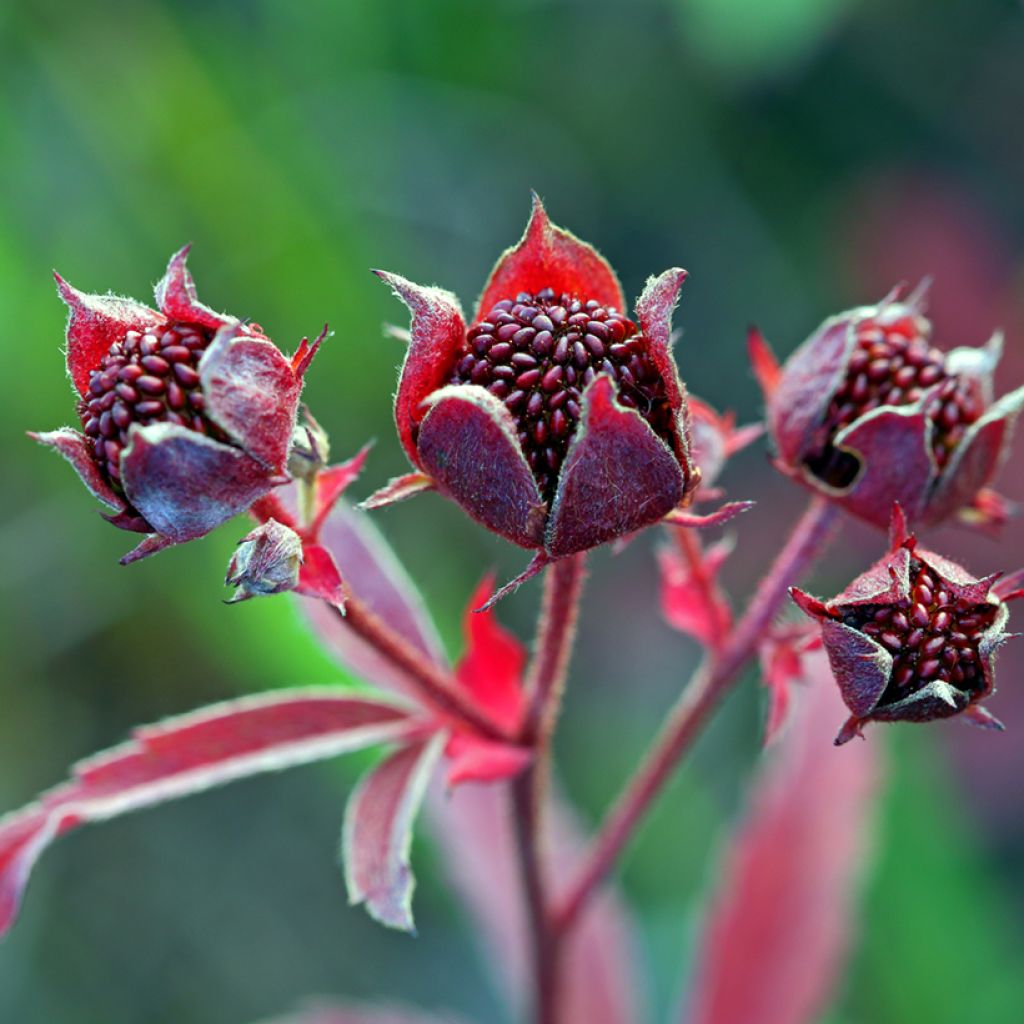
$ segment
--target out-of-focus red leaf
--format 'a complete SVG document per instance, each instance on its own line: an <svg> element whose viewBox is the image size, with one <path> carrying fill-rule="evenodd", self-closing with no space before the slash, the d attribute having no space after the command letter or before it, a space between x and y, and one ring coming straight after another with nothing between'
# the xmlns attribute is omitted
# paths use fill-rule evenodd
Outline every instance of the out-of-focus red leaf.
<svg viewBox="0 0 1024 1024"><path fill-rule="evenodd" d="M432 792L428 807L429 823L445 855L444 860L453 887L460 896L483 942L486 960L510 1006L521 1013L529 997L528 936L521 894L521 885L507 794L497 786L461 787L452 793ZM632 1024L644 1019L639 1004L640 985L634 969L632 925L625 908L611 889L605 889L590 905L567 944L563 966L562 1020L576 1024ZM546 856L553 883L566 882L572 866L577 863L582 844L580 834L566 808L561 804L548 807L551 841Z"/></svg>
<svg viewBox="0 0 1024 1024"><path fill-rule="evenodd" d="M453 787L466 782L492 782L513 777L525 769L532 759L532 751L526 747L484 739L468 733L456 733L449 741L445 753L450 762L446 777L449 786Z"/></svg>
<svg viewBox="0 0 1024 1024"><path fill-rule="evenodd" d="M415 882L409 863L413 823L423 798L426 787L446 739L442 733L426 741L411 744L393 754L366 775L352 794L346 808L343 838L343 852L346 880L350 903L364 904L370 916L386 926L410 932L414 930L411 903Z"/></svg>
<svg viewBox="0 0 1024 1024"><path fill-rule="evenodd" d="M77 765L70 781L44 794L36 803L0 820L0 935L13 924L30 870L45 847L59 835L75 827L195 793L251 775L320 760L371 745L414 736L424 725L399 706L332 690L293 690L230 701L137 730L132 740Z"/></svg>
<svg viewBox="0 0 1024 1024"><path fill-rule="evenodd" d="M727 537L703 550L699 548L699 541L690 539L699 553L700 566L693 566L676 547L666 545L659 550L658 557L661 574L661 601L663 614L670 625L694 638L707 647L714 647L726 633L731 622L731 612L725 596L718 584L717 578L722 566L734 547L733 539Z"/></svg>
<svg viewBox="0 0 1024 1024"><path fill-rule="evenodd" d="M524 708L522 676L526 660L526 650L517 637L501 626L492 610L478 611L491 597L494 591L494 578L489 575L483 579L471 597L463 619L463 626L467 647L456 668L457 677L464 688L472 697L479 710L504 729L514 732L520 725Z"/></svg>
<svg viewBox="0 0 1024 1024"><path fill-rule="evenodd" d="M763 683L768 691L768 712L766 718L764 741L766 745L773 741L784 724L790 704L790 696L793 686L805 681L808 668L807 658L810 651L821 648L820 634L800 626L784 626L777 629L764 640L759 649L759 657Z"/></svg>
<svg viewBox="0 0 1024 1024"><path fill-rule="evenodd" d="M261 1024L467 1024L466 1020L447 1014L439 1015L414 1008L391 1004L343 1005L324 1002L312 1004L292 1014L265 1022Z"/></svg>
<svg viewBox="0 0 1024 1024"><path fill-rule="evenodd" d="M350 591L438 666L448 664L435 627L419 593L398 558L367 515L340 502L326 521L321 532L321 544L331 553ZM302 602L305 612L322 644L346 668L362 678L387 689L408 692L408 685L404 676L347 627L342 617L321 601L310 599Z"/></svg>
<svg viewBox="0 0 1024 1024"><path fill-rule="evenodd" d="M723 874L707 919L685 1020L689 1024L812 1024L825 1006L842 969L855 917L854 895L871 829L871 811L875 790L878 744L855 743L838 750L832 746L833 722L845 712L823 654L813 654L807 685L796 691L788 723L767 756L755 785L751 805L725 859Z"/></svg>

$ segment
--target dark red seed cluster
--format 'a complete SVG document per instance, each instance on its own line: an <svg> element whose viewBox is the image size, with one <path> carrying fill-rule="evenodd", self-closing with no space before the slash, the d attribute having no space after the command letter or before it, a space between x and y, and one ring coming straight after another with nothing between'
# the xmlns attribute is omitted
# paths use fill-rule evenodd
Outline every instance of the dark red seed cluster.
<svg viewBox="0 0 1024 1024"><path fill-rule="evenodd" d="M158 333L128 332L123 340L113 344L97 369L91 373L89 393L79 408L84 431L93 441L97 462L115 488L120 490L120 457L128 442L128 431L133 424L174 423L202 433L219 437L219 431L203 415L204 398L200 386L198 361L213 337L208 333L191 326L171 326Z"/></svg>
<svg viewBox="0 0 1024 1024"><path fill-rule="evenodd" d="M880 707L904 699L931 682L943 681L967 693L983 690L984 680L978 648L981 637L993 624L998 607L990 603L974 604L955 599L933 572L915 559L911 563L911 592L908 600L894 605L859 607L844 615L843 621L874 638L892 654L894 659L890 683L880 702Z"/></svg>
<svg viewBox="0 0 1024 1024"><path fill-rule="evenodd" d="M859 470L858 459L831 446L831 442L838 432L868 412L883 405L900 406L914 403L927 391L931 391L927 412L933 421L932 450L939 468L944 466L970 426L983 412L981 397L969 381L946 372L943 352L928 345L926 322L915 316L907 316L883 325L872 319L865 320L858 326L856 344L843 383L832 399L821 427L814 453L806 462L817 477L836 487L849 486Z"/></svg>
<svg viewBox="0 0 1024 1024"><path fill-rule="evenodd" d="M662 378L648 356L646 342L634 323L612 308L601 307L600 303L547 289L533 295L524 292L496 304L485 319L472 327L454 365L450 383L482 385L504 402L517 421L519 441L546 500L553 498L561 465L580 417L582 392L598 373L608 373L616 383L619 403L638 410L660 436L670 438L672 413Z"/></svg>

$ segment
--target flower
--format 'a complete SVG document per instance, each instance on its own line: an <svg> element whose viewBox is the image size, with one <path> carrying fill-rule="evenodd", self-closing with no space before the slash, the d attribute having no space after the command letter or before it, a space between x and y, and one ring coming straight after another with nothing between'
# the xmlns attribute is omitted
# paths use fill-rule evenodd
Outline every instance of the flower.
<svg viewBox="0 0 1024 1024"><path fill-rule="evenodd" d="M993 658L997 648L1008 638L1004 628L1008 619L1006 601L1021 596L1016 575L1000 581L1000 573L978 580L952 561L918 546L915 537L907 533L903 511L896 505L892 515L890 551L831 601L823 602L794 587L791 592L795 602L807 614L820 622L822 638L837 683L851 716L836 738L837 746L860 734L867 721L927 721L963 713L978 725L1002 729L1001 723L979 704L994 690Z"/></svg>
<svg viewBox="0 0 1024 1024"><path fill-rule="evenodd" d="M70 309L67 331L67 370L78 393L82 432L67 427L30 436L60 452L71 464L90 491L111 511L104 517L122 529L151 535L121 561L127 563L168 546L200 537L247 508L287 478L286 470L303 377L324 335L311 344L305 338L290 360L254 325L217 313L200 303L186 263L187 246L174 255L156 290L157 311L123 297L83 294L55 274L60 295Z"/></svg>
<svg viewBox="0 0 1024 1024"><path fill-rule="evenodd" d="M411 337L396 396L395 417L402 445L417 472L393 481L366 504L374 508L431 488L457 501L476 521L520 546L540 552L541 561L565 557L652 525L688 502L701 477L690 456L686 396L670 353L671 315L686 273L676 267L649 281L637 305L637 323L625 317L622 291L613 270L593 248L551 223L537 197L522 241L499 258L468 329L456 296L437 288L419 286L397 275L377 272L412 312Z"/></svg>
<svg viewBox="0 0 1024 1024"><path fill-rule="evenodd" d="M972 521L1001 519L1003 502L987 488L1007 453L1014 424L1024 404L1024 387L994 402L992 377L1001 354L1002 338L997 332L985 347L940 351L930 345L931 325L924 315L922 289L907 298L899 287L877 305L853 309L828 320L780 367L757 330L750 337L751 358L766 398L769 430L777 451L779 469L806 485L830 496L856 517L883 527L896 500L913 522L935 523L957 514Z"/></svg>

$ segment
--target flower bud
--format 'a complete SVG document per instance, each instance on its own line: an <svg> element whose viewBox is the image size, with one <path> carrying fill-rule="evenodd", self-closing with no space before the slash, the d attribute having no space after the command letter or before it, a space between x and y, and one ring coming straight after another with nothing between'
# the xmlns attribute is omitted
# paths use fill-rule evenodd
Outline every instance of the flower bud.
<svg viewBox="0 0 1024 1024"><path fill-rule="evenodd" d="M295 531L271 518L253 530L240 541L229 564L225 584L238 589L228 603L236 603L254 597L271 595L295 589L299 582L300 569L303 561L303 542Z"/></svg>

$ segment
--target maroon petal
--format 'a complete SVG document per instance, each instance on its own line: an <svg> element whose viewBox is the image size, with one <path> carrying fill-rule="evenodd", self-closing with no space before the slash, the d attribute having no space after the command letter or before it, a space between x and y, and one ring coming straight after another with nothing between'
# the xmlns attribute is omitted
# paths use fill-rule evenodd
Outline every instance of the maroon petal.
<svg viewBox="0 0 1024 1024"><path fill-rule="evenodd" d="M617 404L613 382L603 373L585 390L580 426L570 446L562 468L545 539L545 549L555 558L586 550L659 521L680 503L686 492L686 477L674 454L636 411Z"/></svg>
<svg viewBox="0 0 1024 1024"><path fill-rule="evenodd" d="M854 319L848 314L828 320L787 360L785 369L768 400L768 417L769 427L782 461L791 465L799 464L807 452L812 435L818 429L831 399L845 376L847 364L855 344Z"/></svg>
<svg viewBox="0 0 1024 1024"><path fill-rule="evenodd" d="M100 363L112 344L123 339L128 331L145 331L161 327L166 321L160 314L133 300L112 295L95 295L79 292L55 273L59 294L70 310L66 332L67 340L66 360L68 372L80 395L85 396L88 391L90 374Z"/></svg>
<svg viewBox="0 0 1024 1024"><path fill-rule="evenodd" d="M663 382L668 399L674 412L674 437L676 453L682 464L689 467L689 442L684 420L686 415L685 392L671 350L672 318L687 272L680 268L670 268L657 277L650 277L636 306L637 314L642 334L647 339L649 355Z"/></svg>
<svg viewBox="0 0 1024 1024"><path fill-rule="evenodd" d="M1003 354L1004 340L1002 332L998 331L981 347L959 347L951 350L945 355L944 366L947 373L962 378L971 378L976 385L976 392L986 406L991 404L994 398L993 387L993 377Z"/></svg>
<svg viewBox="0 0 1024 1024"><path fill-rule="evenodd" d="M536 293L546 288L597 301L602 305L624 311L625 300L616 275L605 259L591 246L551 223L539 197L534 192L532 211L525 233L519 243L501 256L486 285L479 302L475 320L480 321L500 300L512 298L519 292Z"/></svg>
<svg viewBox="0 0 1024 1024"><path fill-rule="evenodd" d="M343 838L343 856L350 904L363 904L374 919L389 927L410 932L414 929L411 904L415 882L409 863L413 824L424 796L426 787L447 738L443 733L429 740L411 744L395 753L365 776L351 796L346 808Z"/></svg>
<svg viewBox="0 0 1024 1024"><path fill-rule="evenodd" d="M872 712L885 690L891 676L893 661L891 655L879 644L863 633L834 620L827 619L822 622L823 641L834 676L846 705L855 716L864 717Z"/></svg>
<svg viewBox="0 0 1024 1024"><path fill-rule="evenodd" d="M522 547L535 548L541 545L546 509L534 477L522 453L511 414L499 400L484 389L472 384L445 387L430 396L428 412L421 425L417 445L418 461L433 479L439 489L458 503L478 522Z"/></svg>
<svg viewBox="0 0 1024 1024"><path fill-rule="evenodd" d="M158 306L170 320L202 326L216 331L229 323L233 319L217 313L198 301L194 282L186 264L187 256L191 246L187 245L172 256L165 274L155 289L155 298Z"/></svg>
<svg viewBox="0 0 1024 1024"><path fill-rule="evenodd" d="M930 445L931 423L919 403L908 407L882 407L867 414L836 435L835 447L852 453L862 463L859 475L848 488L835 492L843 506L854 515L883 528L888 528L893 502L899 502L911 521L916 521L921 514L934 483L936 468Z"/></svg>
<svg viewBox="0 0 1024 1024"><path fill-rule="evenodd" d="M286 357L270 341L249 335L239 323L235 322L221 329L201 358L199 367L206 413L235 442L251 457L276 473L284 473L294 428L302 382L294 373Z"/></svg>
<svg viewBox="0 0 1024 1024"><path fill-rule="evenodd" d="M117 514L123 512L126 506L123 500L110 486L106 478L100 471L94 458L92 443L82 434L68 427L64 427L54 431L38 433L30 432L29 436L40 443L53 448L69 462L92 495Z"/></svg>
<svg viewBox="0 0 1024 1024"><path fill-rule="evenodd" d="M962 718L967 721L982 728L997 731L1005 731L1005 726L999 719L986 709L980 705L973 705L964 710Z"/></svg>
<svg viewBox="0 0 1024 1024"><path fill-rule="evenodd" d="M204 435L174 424L154 424L132 428L129 445L121 459L122 479L127 497L157 532L177 542L191 540L204 535L246 509L272 488L273 482L263 467L238 449L212 440Z"/></svg>
<svg viewBox="0 0 1024 1024"><path fill-rule="evenodd" d="M938 522L970 504L975 495L994 478L1009 451L1010 443L1017 419L1024 405L1024 388L1020 388L1000 399L972 426L943 471L925 514L929 521Z"/></svg>
<svg viewBox="0 0 1024 1024"><path fill-rule="evenodd" d="M416 426L422 418L424 401L447 382L453 357L465 338L465 324L458 298L451 293L438 288L420 286L397 275L375 271L412 313L411 337L401 372L395 402L395 417L400 439L410 461L417 466Z"/></svg>

